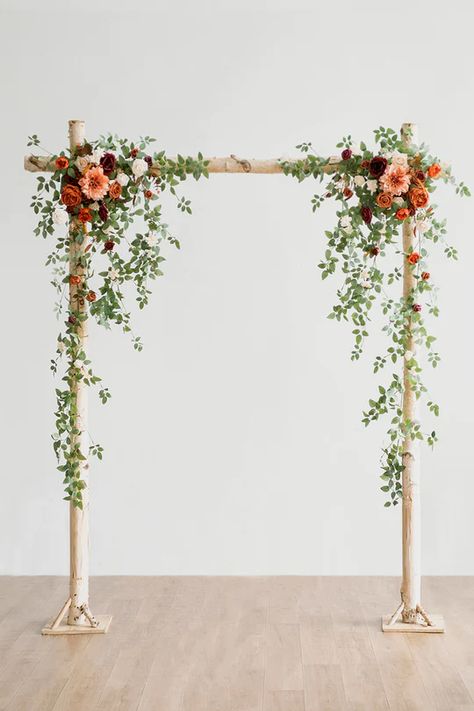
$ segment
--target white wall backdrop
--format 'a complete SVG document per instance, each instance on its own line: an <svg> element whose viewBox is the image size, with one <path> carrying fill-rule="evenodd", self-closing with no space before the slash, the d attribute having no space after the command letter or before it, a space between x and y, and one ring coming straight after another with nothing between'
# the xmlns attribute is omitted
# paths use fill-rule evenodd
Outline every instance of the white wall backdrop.
<svg viewBox="0 0 474 711"><path fill-rule="evenodd" d="M193 199L193 217L180 216L170 205L169 222L182 241L182 252L168 253L164 277L155 286L151 306L134 321L146 349L137 355L124 335L92 329L92 355L114 397L107 408L91 401L91 433L106 449L104 463L92 465L92 572L96 574L398 574L400 570L400 510L384 510L378 477L378 456L385 427L364 430L359 415L377 382L369 365L381 342L376 338L363 362L350 363L351 329L326 319L338 282L321 280L316 264L324 248L324 230L332 224L331 208L315 216L310 211L311 184L301 186L282 176L212 176L209 182L187 184L182 192ZM59 328L52 311L54 296L44 264L49 245L32 235L34 220L28 206L35 179L21 168L27 135L36 132L53 151L66 145L68 118L85 118L90 139L110 130L131 137L151 133L168 152L267 157L291 154L296 143L310 139L321 154L331 154L342 134L370 140L373 127L417 121L422 138L453 163L456 174L472 183L472 91L474 6L469 1L446 5L424 1L319 3L310 0L144 1L139 3L86 0L76 3L3 0L1 12L2 133L1 209L2 399L2 475L0 523L0 573L57 574L68 572L67 511L49 440L53 428L54 382L48 368ZM472 430L472 326L473 202L456 200L450 188L440 188L438 202L449 220L451 240L461 250L458 264L434 255L430 270L440 285L441 319L433 325L443 359L439 369L427 375L442 409L438 428L442 439L434 454L423 452L423 571L427 574L474 574Z"/></svg>

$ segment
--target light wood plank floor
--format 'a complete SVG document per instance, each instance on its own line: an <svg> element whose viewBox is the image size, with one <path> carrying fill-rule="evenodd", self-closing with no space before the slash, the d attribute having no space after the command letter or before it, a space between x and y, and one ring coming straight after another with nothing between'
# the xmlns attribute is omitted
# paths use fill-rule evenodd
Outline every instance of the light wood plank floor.
<svg viewBox="0 0 474 711"><path fill-rule="evenodd" d="M114 614L109 634L75 637L40 637L42 624L57 613L66 596L66 579L51 577L0 577L0 709L11 711L461 711L474 711L474 578L427 578L424 582L424 603L427 610L444 614L447 626L446 635L383 634L380 629L380 616L394 611L399 598L398 581L392 578L304 577L221 578L203 577L99 577L92 581L93 612Z"/></svg>

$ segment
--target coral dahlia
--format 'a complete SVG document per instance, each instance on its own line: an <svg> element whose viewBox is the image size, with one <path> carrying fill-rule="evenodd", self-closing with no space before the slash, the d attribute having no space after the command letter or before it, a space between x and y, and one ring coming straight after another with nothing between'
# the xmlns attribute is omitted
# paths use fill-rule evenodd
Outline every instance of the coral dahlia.
<svg viewBox="0 0 474 711"><path fill-rule="evenodd" d="M109 187L109 178L104 173L102 167L98 166L89 169L83 177L79 181L82 191L87 198L94 200L100 200L107 194Z"/></svg>

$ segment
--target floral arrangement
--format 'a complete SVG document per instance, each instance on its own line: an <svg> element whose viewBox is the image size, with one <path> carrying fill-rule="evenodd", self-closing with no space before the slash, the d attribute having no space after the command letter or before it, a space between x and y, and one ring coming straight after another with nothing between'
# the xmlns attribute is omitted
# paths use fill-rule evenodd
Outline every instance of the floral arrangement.
<svg viewBox="0 0 474 711"><path fill-rule="evenodd" d="M79 468L87 453L81 450L77 425L77 385L98 386L100 400L106 404L111 394L92 369L80 337L90 316L108 329L113 322L131 335L135 350L142 350L141 340L131 330L130 313L124 303L123 284L134 282L140 309L149 302L149 282L162 274L162 244L181 246L162 219L160 194L167 189L176 197L178 209L191 214L190 201L177 195L176 188L188 175L208 177L207 163L202 156L170 159L163 152L148 153L153 139L146 137L135 143L111 135L50 157L51 177L37 177L37 189L31 205L39 220L34 233L45 238L55 234L56 227L62 228L47 262L53 269L52 283L58 294L56 313L65 323L58 337L56 356L50 363L54 374L65 359L62 386L57 388L56 429L52 439L59 470L64 475L65 499L82 508L83 483ZM418 399L426 393L416 346L425 347L432 367L436 367L440 356L433 348L435 337L427 332L424 313L437 317L436 292L428 265L429 243L441 243L448 258L457 259L457 251L446 243L445 221L438 219L431 197L439 180L454 184L458 195L470 195L467 186L454 180L449 167L444 165L423 146L407 146L394 130L381 128L375 131L376 149L372 151L362 142L356 150L349 135L337 146L343 150L337 165L314 154L311 143L300 144L302 159L281 162L283 172L300 180L311 178L325 182L323 193L312 198L313 212L326 200L338 200L336 228L326 232L327 247L320 265L323 280L340 268L344 278L329 318L348 321L353 325L354 344L351 359L359 360L368 331L371 311L377 299L387 320L383 330L391 341L385 353L376 357L373 365L374 373L402 361L409 370L409 384ZM437 432L422 433L419 422L403 420L402 406L404 379L396 371L370 402L362 417L365 426L386 414L392 415L382 454L382 490L389 495L385 506L396 505L401 495L402 449L406 436L435 444ZM384 270L384 260L391 250L401 253L415 276L413 289L401 298L390 295L389 288L403 277L400 265ZM403 254L399 227L408 219L416 247ZM102 459L103 447L91 441L89 453ZM129 240L128 231L138 220L143 227ZM428 398L426 407L437 417L439 406ZM28 146L40 146L36 135L29 138Z"/></svg>
<svg viewBox="0 0 474 711"><path fill-rule="evenodd" d="M305 156L296 162L283 162L283 171L301 181L311 177L325 182L323 194L312 197L313 211L317 210L325 200L338 200L337 224L333 231L326 231L327 245L324 258L319 265L323 280L340 268L344 282L337 292L338 299L328 318L348 321L353 325L354 345L351 356L354 361L360 358L368 331L371 311L375 302L379 301L386 320L383 330L391 341L385 353L376 357L373 366L374 373L401 360L408 369L410 387L418 399L427 392L422 381L420 359L416 347L425 348L431 365L436 368L440 358L433 346L436 339L427 332L424 313L437 317L436 291L429 268L429 245L434 242L443 245L446 257L457 260L457 250L446 243L446 222L438 218L431 198L439 180L454 185L459 196L467 196L471 193L465 184L456 182L449 167L432 155L427 146L408 146L395 130L380 128L374 131L377 148L371 152L363 142L355 149L350 135L337 145L342 150L339 162L335 166L314 154L310 142L296 146ZM382 489L388 496L385 506L397 505L402 493L402 449L405 438L424 440L432 447L437 439L436 431L422 432L419 421L404 420L402 408L404 383L400 373L394 372L386 385L379 385L377 394L369 401L367 410L362 414L365 426L385 415L391 415L386 444L382 448L381 467ZM391 250L401 255L413 272L414 285L409 294L400 298L389 294L389 287L402 279L403 272L399 265L387 270L383 265ZM412 248L404 254L400 234L400 225L410 219L409 229L413 231ZM438 417L439 406L426 397L428 410Z"/></svg>
<svg viewBox="0 0 474 711"><path fill-rule="evenodd" d="M56 375L61 359L66 361L61 387L57 387L56 430L52 438L59 471L64 475L65 499L82 508L82 494L85 484L80 475L80 463L87 457L80 447L80 435L75 424L78 410L76 390L78 383L99 387L98 395L104 404L110 399L109 389L100 385L102 379L92 371L90 362L83 348L81 336L86 321L91 317L108 329L113 322L132 336L133 346L139 352L142 348L141 340L132 333L129 313L124 301L123 284L134 282L139 308L144 308L148 303L150 281L162 275L162 244L168 243L179 249L180 245L163 221L159 196L167 189L176 197L178 210L191 214L190 200L177 196L177 185L190 174L196 179L207 175L206 163L200 153L196 159L178 156L176 160L169 160L164 153L149 153L149 147L154 140L148 136L135 143L113 136L106 136L94 143L85 143L73 152L65 151L58 155L50 154L51 178L37 177L37 191L33 197L31 206L39 218L35 233L45 238L54 234L57 227L62 228L47 262L53 269L53 283L58 295L56 310L59 319L65 316L64 327L58 337L56 356L51 362L51 369ZM91 441L89 453L102 459L103 447ZM129 240L128 231L137 219L143 228ZM30 136L28 146L40 146L38 136Z"/></svg>

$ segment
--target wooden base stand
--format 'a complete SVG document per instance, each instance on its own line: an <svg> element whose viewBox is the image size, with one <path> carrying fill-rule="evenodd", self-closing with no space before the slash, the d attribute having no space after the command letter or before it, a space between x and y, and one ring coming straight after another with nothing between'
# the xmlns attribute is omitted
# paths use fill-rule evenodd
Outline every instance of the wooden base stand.
<svg viewBox="0 0 474 711"><path fill-rule="evenodd" d="M65 623L54 626L54 621L42 629L42 635L69 635L92 634L103 634L107 633L112 619L111 615L96 616L96 618L98 625L94 627L87 622L81 624L71 625Z"/></svg>
<svg viewBox="0 0 474 711"><path fill-rule="evenodd" d="M431 615L430 619L432 623L430 626L425 623L406 623L399 619L394 622L392 622L393 615L390 615L382 617L382 631L385 632L421 633L445 633L445 625L443 615Z"/></svg>

